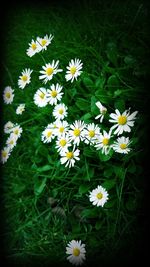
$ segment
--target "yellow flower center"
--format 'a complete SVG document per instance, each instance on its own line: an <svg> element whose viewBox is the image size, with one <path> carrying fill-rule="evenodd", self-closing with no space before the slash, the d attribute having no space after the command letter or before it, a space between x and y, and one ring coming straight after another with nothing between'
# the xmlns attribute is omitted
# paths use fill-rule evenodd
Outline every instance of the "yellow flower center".
<svg viewBox="0 0 150 267"><path fill-rule="evenodd" d="M10 92L8 92L5 94L6 98L10 98L11 95Z"/></svg>
<svg viewBox="0 0 150 267"><path fill-rule="evenodd" d="M75 74L77 69L76 68L75 66L74 66L70 68L70 71L73 76Z"/></svg>
<svg viewBox="0 0 150 267"><path fill-rule="evenodd" d="M45 95L44 93L40 93L40 95L39 95L41 99L44 99Z"/></svg>
<svg viewBox="0 0 150 267"><path fill-rule="evenodd" d="M8 143L11 144L13 145L14 144L14 140L12 140Z"/></svg>
<svg viewBox="0 0 150 267"><path fill-rule="evenodd" d="M89 137L92 138L95 136L95 131L94 130L90 130L89 133Z"/></svg>
<svg viewBox="0 0 150 267"><path fill-rule="evenodd" d="M14 129L14 134L18 135L19 132L17 128L15 131Z"/></svg>
<svg viewBox="0 0 150 267"><path fill-rule="evenodd" d="M57 95L57 92L58 91L54 90L51 92L51 95L54 99Z"/></svg>
<svg viewBox="0 0 150 267"><path fill-rule="evenodd" d="M109 141L109 139L107 138L103 138L103 142L102 140L103 145L108 145Z"/></svg>
<svg viewBox="0 0 150 267"><path fill-rule="evenodd" d="M75 256L79 256L80 254L80 250L77 248L73 248L73 255Z"/></svg>
<svg viewBox="0 0 150 267"><path fill-rule="evenodd" d="M61 139L60 142L60 144L63 148L66 144L66 140L65 139Z"/></svg>
<svg viewBox="0 0 150 267"><path fill-rule="evenodd" d="M95 196L99 199L102 199L103 198L103 194L100 192Z"/></svg>
<svg viewBox="0 0 150 267"><path fill-rule="evenodd" d="M127 144L123 143L121 144L120 145L121 150L122 149L126 149L127 148Z"/></svg>
<svg viewBox="0 0 150 267"><path fill-rule="evenodd" d="M59 112L60 115L62 115L64 111L63 109L60 109Z"/></svg>
<svg viewBox="0 0 150 267"><path fill-rule="evenodd" d="M54 69L50 67L46 69L46 74L49 76L53 73Z"/></svg>
<svg viewBox="0 0 150 267"><path fill-rule="evenodd" d="M52 133L52 131L48 131L47 133L47 137L51 137Z"/></svg>
<svg viewBox="0 0 150 267"><path fill-rule="evenodd" d="M68 159L72 159L74 156L73 152L68 152L67 151L66 156Z"/></svg>
<svg viewBox="0 0 150 267"><path fill-rule="evenodd" d="M76 137L78 137L79 136L81 131L79 129L75 129L73 132Z"/></svg>
<svg viewBox="0 0 150 267"><path fill-rule="evenodd" d="M41 45L44 46L47 42L47 40L43 39L41 41Z"/></svg>
<svg viewBox="0 0 150 267"><path fill-rule="evenodd" d="M64 131L64 127L60 127L59 130L60 133L63 133Z"/></svg>
<svg viewBox="0 0 150 267"><path fill-rule="evenodd" d="M33 42L31 46L34 51L37 47L38 46L34 43Z"/></svg>
<svg viewBox="0 0 150 267"><path fill-rule="evenodd" d="M7 155L7 152L6 151L2 151L2 156L4 159Z"/></svg>
<svg viewBox="0 0 150 267"><path fill-rule="evenodd" d="M127 120L127 117L123 115L122 115L118 117L118 122L121 126L122 125L126 124Z"/></svg>
<svg viewBox="0 0 150 267"><path fill-rule="evenodd" d="M28 78L27 75L24 75L21 77L22 81L26 82Z"/></svg>

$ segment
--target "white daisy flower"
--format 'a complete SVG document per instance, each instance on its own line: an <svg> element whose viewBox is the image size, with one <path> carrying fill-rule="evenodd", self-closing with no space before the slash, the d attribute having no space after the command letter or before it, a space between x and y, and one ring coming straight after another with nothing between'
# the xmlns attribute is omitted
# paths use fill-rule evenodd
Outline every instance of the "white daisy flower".
<svg viewBox="0 0 150 267"><path fill-rule="evenodd" d="M59 103L61 104L57 104L54 108L53 113L53 115L57 121L57 118L59 120L63 120L66 116L67 118L68 112L67 111L68 107L63 103Z"/></svg>
<svg viewBox="0 0 150 267"><path fill-rule="evenodd" d="M14 127L14 123L13 123L10 121L8 121L4 126L4 133L10 133L11 132L13 127Z"/></svg>
<svg viewBox="0 0 150 267"><path fill-rule="evenodd" d="M102 154L103 152L106 156L108 154L111 148L110 141L111 136L111 132L110 130L108 134L104 129L103 134L100 133L99 139L97 141L95 146L97 149L98 150L102 149Z"/></svg>
<svg viewBox="0 0 150 267"><path fill-rule="evenodd" d="M17 107L16 112L17 113L15 114L20 115L25 111L25 104L21 104Z"/></svg>
<svg viewBox="0 0 150 267"><path fill-rule="evenodd" d="M67 81L71 80L71 82L73 82L75 78L77 81L77 77L81 75L82 71L81 71L83 63L81 63L81 60L75 58L75 60L72 59L69 63L69 66L67 66L67 71L65 77Z"/></svg>
<svg viewBox="0 0 150 267"><path fill-rule="evenodd" d="M16 146L17 142L16 136L15 136L12 132L6 141L7 146L11 149L9 150L11 150Z"/></svg>
<svg viewBox="0 0 150 267"><path fill-rule="evenodd" d="M44 38L37 37L37 41L40 46L40 50L47 50L47 47L51 42L54 36L51 34L49 36L47 35L44 36Z"/></svg>
<svg viewBox="0 0 150 267"><path fill-rule="evenodd" d="M70 142L68 134L63 133L60 137L57 138L56 144L56 148L58 151L59 152L66 151L64 152L68 151L68 146L69 148L72 144Z"/></svg>
<svg viewBox="0 0 150 267"><path fill-rule="evenodd" d="M10 147L7 146L5 147L1 150L1 161L4 165L5 161L6 163L10 155L11 151Z"/></svg>
<svg viewBox="0 0 150 267"><path fill-rule="evenodd" d="M24 69L19 77L18 84L19 88L24 89L25 86L30 83L31 79L31 74L33 71L34 70L26 69L25 70Z"/></svg>
<svg viewBox="0 0 150 267"><path fill-rule="evenodd" d="M67 167L68 165L69 168L74 166L75 162L75 160L80 160L79 156L78 158L80 151L81 150L77 149L75 151L75 147L74 146L73 150L69 150L63 151L60 152L61 157L60 162L61 160L61 164L65 164L66 163L65 167Z"/></svg>
<svg viewBox="0 0 150 267"><path fill-rule="evenodd" d="M3 94L4 103L7 104L11 104L13 102L14 94L13 95L14 91L10 86L6 86L8 87L5 87Z"/></svg>
<svg viewBox="0 0 150 267"><path fill-rule="evenodd" d="M23 131L22 128L23 127L21 127L18 125L12 128L12 133L14 136L14 137L16 140L21 137L22 131Z"/></svg>
<svg viewBox="0 0 150 267"><path fill-rule="evenodd" d="M82 142L84 138L84 136L83 131L85 127L86 126L84 122L80 120L76 120L73 124L70 125L69 135L70 141L73 141L74 144L78 146L81 140Z"/></svg>
<svg viewBox="0 0 150 267"><path fill-rule="evenodd" d="M55 126L55 131L54 129L55 133L55 136L61 137L63 134L68 132L68 129L69 125L67 121L63 120L64 121L58 120L57 120L54 122Z"/></svg>
<svg viewBox="0 0 150 267"><path fill-rule="evenodd" d="M131 150L132 149L127 146L129 146L131 142L130 143L129 137L127 137L121 136L123 137L118 137L117 142L114 142L113 146L112 144L112 148L113 148L115 152L126 154L128 154Z"/></svg>
<svg viewBox="0 0 150 267"><path fill-rule="evenodd" d="M60 101L62 97L63 93L64 92L61 92L63 87L61 86L57 83L56 85L52 84L50 88L52 89L48 89L47 92L47 98L50 105L56 105L58 101Z"/></svg>
<svg viewBox="0 0 150 267"><path fill-rule="evenodd" d="M42 133L41 138L41 139L43 142L44 143L50 143L52 140L53 139L55 138L54 127L53 129L53 124L48 124L47 126Z"/></svg>
<svg viewBox="0 0 150 267"><path fill-rule="evenodd" d="M39 107L44 107L46 106L48 102L47 97L47 90L44 88L42 87L38 89L34 95L34 103Z"/></svg>
<svg viewBox="0 0 150 267"><path fill-rule="evenodd" d="M100 133L100 128L96 125L93 123L89 123L91 124L88 124L86 128L83 130L84 142L87 144L95 144L98 139L99 139Z"/></svg>
<svg viewBox="0 0 150 267"><path fill-rule="evenodd" d="M31 43L29 43L29 47L26 52L26 54L30 57L31 57L37 53L41 50L41 46L36 40L35 42L32 38Z"/></svg>
<svg viewBox="0 0 150 267"><path fill-rule="evenodd" d="M90 202L92 202L92 204L98 206L102 206L102 208L107 201L108 199L108 194L106 190L101 186L97 186L97 188L91 191L89 197Z"/></svg>
<svg viewBox="0 0 150 267"><path fill-rule="evenodd" d="M66 254L68 254L67 260L71 263L77 266L82 264L86 258L85 257L86 250L85 249L85 244L83 244L82 245L81 240L77 241L75 240L73 240L67 244L66 250Z"/></svg>
<svg viewBox="0 0 150 267"><path fill-rule="evenodd" d="M124 131L126 132L130 132L131 130L131 128L129 128L134 126L134 121L136 118L136 114L137 116L138 111L136 111L131 114L130 113L130 107L129 109L125 111L121 114L118 109L115 110L116 114L115 113L111 113L110 116L112 119L108 120L111 122L116 124L115 125L111 127L111 131L112 130L116 128L115 132L113 133L119 135L123 133Z"/></svg>
<svg viewBox="0 0 150 267"><path fill-rule="evenodd" d="M47 83L47 81L50 81L53 77L53 75L58 74L56 73L64 71L62 69L58 69L59 60L56 61L56 63L53 59L52 63L49 63L44 66L41 67L44 69L39 72L43 75L40 75L39 78L40 80L43 79L45 80L42 82Z"/></svg>
<svg viewBox="0 0 150 267"><path fill-rule="evenodd" d="M94 118L96 119L100 119L100 122L101 124L104 118L105 113L106 115L107 109L107 108L102 105L100 101L99 101L95 103L96 105L99 109L100 114Z"/></svg>

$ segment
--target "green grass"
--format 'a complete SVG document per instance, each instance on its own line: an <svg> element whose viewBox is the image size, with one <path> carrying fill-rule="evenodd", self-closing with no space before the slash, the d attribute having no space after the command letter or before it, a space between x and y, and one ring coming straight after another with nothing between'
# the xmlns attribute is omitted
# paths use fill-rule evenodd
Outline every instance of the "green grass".
<svg viewBox="0 0 150 267"><path fill-rule="evenodd" d="M20 124L23 129L23 133L7 162L2 167L3 174L2 183L4 215L3 220L3 235L5 256L10 266L46 266L57 265L72 266L66 259L65 249L68 241L81 239L86 245L86 264L98 263L109 266L113 263L121 265L133 262L140 258L139 251L144 233L145 217L143 206L145 187L145 176L143 164L146 156L147 134L147 106L149 102L149 95L145 88L145 82L148 72L148 28L146 15L147 9L146 3L132 0L121 3L117 1L82 1L76 5L68 4L39 4L26 6L21 4L7 10L5 27L6 31L3 61L3 88L10 84L15 90L15 98L12 105L3 105L2 127L9 120ZM67 118L69 123L81 118L88 122L96 122L94 118L97 114L94 107L94 103L99 100L108 108L109 113L113 112L117 107L121 112L131 107L131 111L139 110L139 114L130 136L133 141L131 152L125 156L115 153L109 157L102 156L96 150L81 144L81 160L76 163L74 168L69 169L60 164L58 155L53 144L43 144L40 139L42 130L53 120L51 115L52 107L38 108L33 101L34 92L42 85L38 78L38 73L44 63L56 59L60 59L60 65L64 70L70 60L75 57L81 59L83 63L83 73L76 83L67 83L61 73L55 76L53 81L62 83L64 88L63 102L68 106L69 114ZM43 54L36 54L33 58L26 57L26 50L31 39L51 33L55 36L53 42ZM109 192L109 200L103 208L94 207L89 201L88 192L94 189L99 184L103 185ZM33 81L23 91L17 87L17 80L23 68L35 69ZM26 103L26 110L20 117L15 114L16 106L22 102ZM6 136L3 136L2 145L6 144Z"/></svg>

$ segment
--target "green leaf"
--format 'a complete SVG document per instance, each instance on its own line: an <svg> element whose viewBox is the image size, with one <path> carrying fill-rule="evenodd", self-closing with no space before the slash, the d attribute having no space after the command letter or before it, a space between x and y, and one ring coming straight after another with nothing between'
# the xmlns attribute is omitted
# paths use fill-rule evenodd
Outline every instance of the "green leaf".
<svg viewBox="0 0 150 267"><path fill-rule="evenodd" d="M119 166L114 166L114 172L118 178L123 179L124 179L125 173L125 169L123 167Z"/></svg>
<svg viewBox="0 0 150 267"><path fill-rule="evenodd" d="M95 229L98 230L102 227L102 222L101 221L97 221L95 225Z"/></svg>
<svg viewBox="0 0 150 267"><path fill-rule="evenodd" d="M116 183L115 179L108 179L110 180L106 180L106 181L102 183L102 186L107 190L109 190L113 188L116 184Z"/></svg>
<svg viewBox="0 0 150 267"><path fill-rule="evenodd" d="M114 42L110 42L107 44L107 48L106 52L107 56L111 63L112 62L116 67L117 63L118 56L116 44Z"/></svg>
<svg viewBox="0 0 150 267"><path fill-rule="evenodd" d="M48 165L44 165L44 166L37 168L37 172L43 172L51 170L53 167L54 166Z"/></svg>
<svg viewBox="0 0 150 267"><path fill-rule="evenodd" d="M100 151L99 152L99 157L101 161L107 161L111 158L113 154L113 150L110 150L109 154L106 155Z"/></svg>
<svg viewBox="0 0 150 267"><path fill-rule="evenodd" d="M16 194L18 194L24 191L25 189L25 185L23 184L13 184L13 188L11 189L13 189L13 193Z"/></svg>
<svg viewBox="0 0 150 267"><path fill-rule="evenodd" d="M125 57L124 60L124 61L127 65L132 66L136 63L136 60L130 55L129 55Z"/></svg>
<svg viewBox="0 0 150 267"><path fill-rule="evenodd" d="M47 178L46 177L44 178L40 178L36 177L34 183L34 192L36 196L39 196L43 191L46 185Z"/></svg>
<svg viewBox="0 0 150 267"><path fill-rule="evenodd" d="M114 91L115 90L120 86L119 80L118 79L116 75L112 75L108 78L107 83L107 85L109 89Z"/></svg>
<svg viewBox="0 0 150 267"><path fill-rule="evenodd" d="M118 109L121 113L125 111L125 101L123 99L119 99L115 101L114 106L115 104L115 109Z"/></svg>
<svg viewBox="0 0 150 267"><path fill-rule="evenodd" d="M91 116L92 118L92 114L91 113L87 113L81 117L81 121L82 119L85 123L89 123L90 121Z"/></svg>
<svg viewBox="0 0 150 267"><path fill-rule="evenodd" d="M81 194L81 195L86 193L86 191L87 193L89 189L89 185L83 184L82 183L79 187L79 194Z"/></svg>
<svg viewBox="0 0 150 267"><path fill-rule="evenodd" d="M83 80L84 85L88 87L93 87L94 85L94 84L91 78L87 77L84 77Z"/></svg>
<svg viewBox="0 0 150 267"><path fill-rule="evenodd" d="M76 104L77 107L81 110L86 110L86 111L90 109L89 104L90 103L86 100L81 98L78 98L75 104Z"/></svg>
<svg viewBox="0 0 150 267"><path fill-rule="evenodd" d="M92 96L91 99L91 112L95 115L99 114L98 113L98 109L95 103L97 102L97 98L94 96Z"/></svg>
<svg viewBox="0 0 150 267"><path fill-rule="evenodd" d="M81 213L83 218L94 218L98 217L98 212L97 208L93 208L93 207L90 209L86 209L81 212L83 213Z"/></svg>
<svg viewBox="0 0 150 267"><path fill-rule="evenodd" d="M105 85L106 78L103 73L102 73L100 77L98 77L95 83L95 87L101 91L102 91L103 87L104 89L104 83Z"/></svg>

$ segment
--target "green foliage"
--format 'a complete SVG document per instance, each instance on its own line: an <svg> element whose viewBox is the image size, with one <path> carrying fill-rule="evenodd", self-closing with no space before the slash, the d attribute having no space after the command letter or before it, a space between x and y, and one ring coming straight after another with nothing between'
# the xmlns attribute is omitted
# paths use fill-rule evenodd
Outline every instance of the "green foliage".
<svg viewBox="0 0 150 267"><path fill-rule="evenodd" d="M144 177L142 163L146 141L145 126L148 120L142 117L149 102L149 97L144 88L144 78L148 72L148 67L143 59L148 50L147 41L147 36L144 23L145 9L136 0L120 5L114 1L109 4L104 1L87 1L82 1L75 6L70 2L70 8L53 6L31 8L24 6L9 11L7 15L5 42L5 54L2 86L11 85L15 90L14 105L3 105L3 124L10 120L21 125L23 133L6 164L3 168L3 206L6 214L4 223L5 227L4 232L5 240L4 245L7 256L15 266L32 266L33 261L38 266L48 266L53 265L70 266L66 259L66 246L72 239L85 241L86 249L86 265L97 266L96 262L110 266L114 263L120 265L125 261L128 265L128 251L134 255L139 237L138 233L143 231L138 223L144 194L143 183ZM102 129L109 130L112 125L109 121L109 114L118 109L121 113L130 107L132 111L139 110L139 116L131 132L124 135L131 138L131 152L127 155L116 153L111 149L107 156L93 146L80 143L80 159L74 167L69 169L60 163L60 158L55 147L55 141L45 145L41 140L41 133L49 123L53 121L52 111L53 107L49 105L43 108L38 108L33 101L34 92L42 86L49 88L53 82L62 84L64 92L63 99L68 108L68 118L69 124L78 119L88 123L96 123ZM46 51L35 55L31 58L27 57L26 52L29 43L38 36L43 36L50 33L54 34L54 39ZM60 66L63 70L63 76L61 72L44 86L38 78L41 66L54 59L60 61ZM77 81L67 83L64 78L67 64L73 58L80 58L83 63L83 72ZM100 184L108 191L109 199L103 207L93 206L89 199L89 193ZM23 68L34 68L32 82L24 90L18 89L17 80ZM109 110L102 124L94 119L99 114L99 110L95 104L98 100ZM26 111L20 116L15 114L16 107L22 102L26 103ZM112 142L117 140L118 136L113 136ZM4 136L3 144L8 138Z"/></svg>

